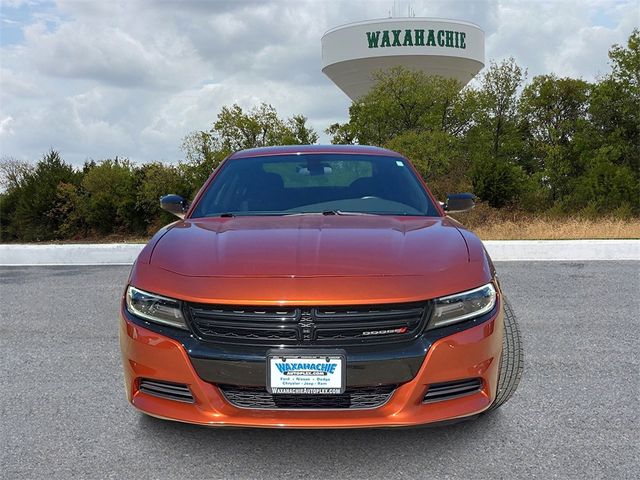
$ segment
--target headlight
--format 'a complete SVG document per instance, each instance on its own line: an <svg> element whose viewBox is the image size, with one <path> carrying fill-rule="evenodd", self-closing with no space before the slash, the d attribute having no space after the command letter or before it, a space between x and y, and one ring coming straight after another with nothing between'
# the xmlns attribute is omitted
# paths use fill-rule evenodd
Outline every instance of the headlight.
<svg viewBox="0 0 640 480"><path fill-rule="evenodd" d="M490 283L481 287L457 294L439 298L434 301L434 310L430 320L428 328L437 328L466 320L480 316L490 311L494 308L496 300L496 291L493 285Z"/></svg>
<svg viewBox="0 0 640 480"><path fill-rule="evenodd" d="M126 302L127 310L132 314L150 321L183 329L187 329L187 327L178 301L154 294L143 291L129 285L126 295Z"/></svg>

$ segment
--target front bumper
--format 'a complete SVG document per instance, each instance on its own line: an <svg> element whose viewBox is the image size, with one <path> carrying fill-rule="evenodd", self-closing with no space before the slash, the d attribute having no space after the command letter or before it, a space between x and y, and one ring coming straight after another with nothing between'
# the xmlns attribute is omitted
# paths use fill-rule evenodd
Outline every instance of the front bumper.
<svg viewBox="0 0 640 480"><path fill-rule="evenodd" d="M123 310L120 321L120 339L128 400L137 408L150 415L166 419L204 425L221 426L308 428L341 428L411 426L454 419L478 414L490 406L495 396L502 343L503 318L502 309L499 304L492 316L482 323L441 338L431 344L415 376L410 380L399 385L388 402L378 408L326 410L249 409L235 407L227 401L215 385L204 380L199 376L184 345L179 341L134 323ZM481 378L483 387L475 393L461 397L424 404L423 400L428 385L469 378ZM137 389L141 378L152 379L189 385L195 403L184 403L147 394Z"/></svg>

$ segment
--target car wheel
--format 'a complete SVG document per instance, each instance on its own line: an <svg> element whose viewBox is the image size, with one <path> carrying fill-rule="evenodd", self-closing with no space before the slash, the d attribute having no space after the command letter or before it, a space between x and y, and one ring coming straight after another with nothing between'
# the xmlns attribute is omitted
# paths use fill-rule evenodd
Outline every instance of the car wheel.
<svg viewBox="0 0 640 480"><path fill-rule="evenodd" d="M518 323L510 303L504 297L504 330L502 352L499 368L499 374L496 397L494 401L487 411L491 411L496 409L509 400L516 390L520 381L522 374L524 362L524 358L522 343Z"/></svg>

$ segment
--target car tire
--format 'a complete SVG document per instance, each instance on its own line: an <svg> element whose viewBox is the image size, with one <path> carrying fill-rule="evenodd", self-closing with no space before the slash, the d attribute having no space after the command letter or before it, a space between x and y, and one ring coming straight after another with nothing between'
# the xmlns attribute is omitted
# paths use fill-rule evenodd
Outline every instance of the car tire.
<svg viewBox="0 0 640 480"><path fill-rule="evenodd" d="M510 304L504 296L504 330L502 351L499 368L499 373L496 397L487 412L498 408L511 398L518 386L521 378L524 364L524 356L520 332L516 317Z"/></svg>

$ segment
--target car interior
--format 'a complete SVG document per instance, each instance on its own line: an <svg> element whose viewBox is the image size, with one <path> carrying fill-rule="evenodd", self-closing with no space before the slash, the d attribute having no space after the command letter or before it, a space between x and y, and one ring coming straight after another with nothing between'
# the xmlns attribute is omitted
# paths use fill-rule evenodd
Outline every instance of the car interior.
<svg viewBox="0 0 640 480"><path fill-rule="evenodd" d="M385 162L359 162L321 161L293 162L253 161L244 159L238 161L234 168L227 168L220 173L219 181L213 181L193 216L210 216L229 212L235 214L269 212L293 213L316 212L326 210L353 210L357 211L419 215L435 215L435 210L413 174L404 164L393 159Z"/></svg>

